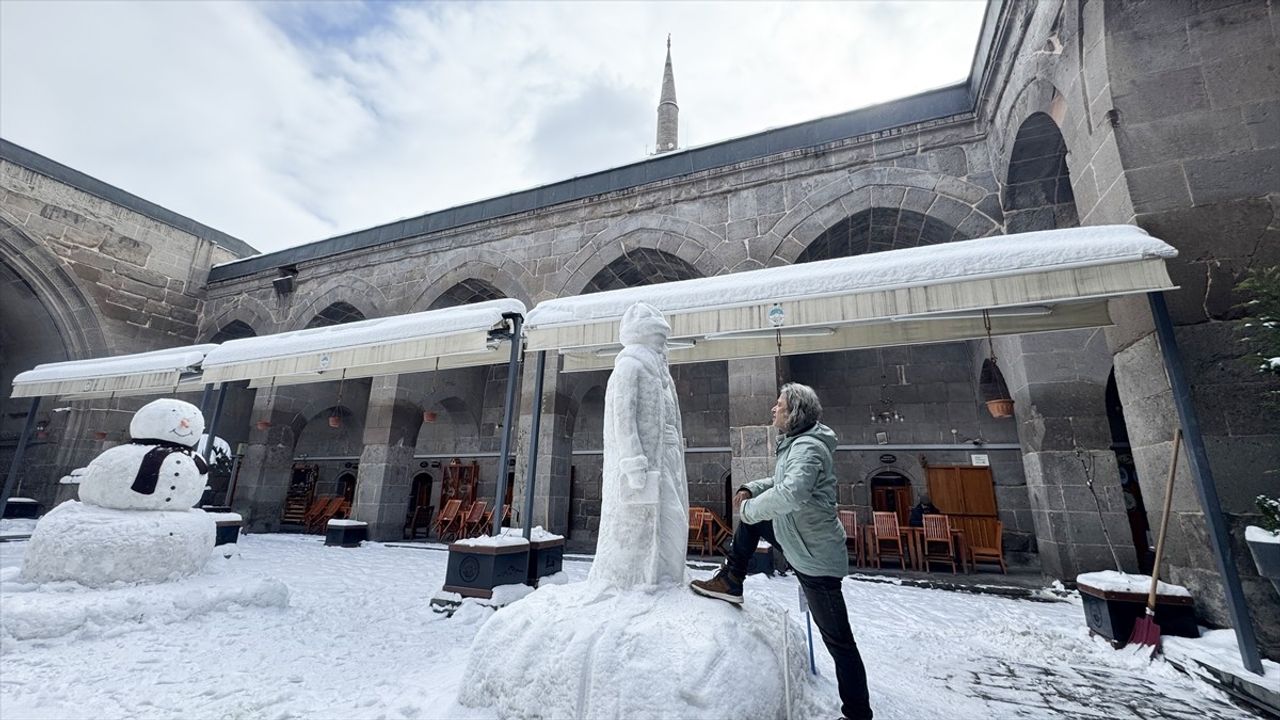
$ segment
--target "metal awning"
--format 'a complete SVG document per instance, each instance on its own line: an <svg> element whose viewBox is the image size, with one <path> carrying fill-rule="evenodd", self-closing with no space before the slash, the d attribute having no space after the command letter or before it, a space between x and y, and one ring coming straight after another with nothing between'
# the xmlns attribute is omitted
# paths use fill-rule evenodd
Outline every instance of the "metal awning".
<svg viewBox="0 0 1280 720"><path fill-rule="evenodd" d="M201 385L199 369L208 352L219 346L212 344L202 344L121 356L42 364L17 375L13 382L12 398L56 396L71 399L91 399L108 397L198 391Z"/></svg>
<svg viewBox="0 0 1280 720"><path fill-rule="evenodd" d="M503 363L508 359L499 351L510 342L512 331L511 317L523 315L527 308L518 300L502 299L475 304L229 341L210 352L203 362L203 382L210 384L249 380L252 387L297 384Z"/></svg>
<svg viewBox="0 0 1280 720"><path fill-rule="evenodd" d="M566 372L610 368L617 350L619 318L632 303L644 300L662 311L672 327L670 362L683 363L973 339L985 336L988 321L993 336L1111 325L1107 305L1112 297L1174 289L1164 264L1177 250L1133 225L1117 225L1042 231L874 253L823 261L556 299L538 304L525 319L527 350L560 350Z"/></svg>

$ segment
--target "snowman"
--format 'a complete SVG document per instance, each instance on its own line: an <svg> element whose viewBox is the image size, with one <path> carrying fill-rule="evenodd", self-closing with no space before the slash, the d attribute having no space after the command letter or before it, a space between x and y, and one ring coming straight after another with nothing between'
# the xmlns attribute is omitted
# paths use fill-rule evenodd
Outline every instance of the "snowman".
<svg viewBox="0 0 1280 720"><path fill-rule="evenodd" d="M101 507L129 510L187 510L199 501L205 489L208 469L204 460L194 449L204 431L204 417L194 405L173 399L161 399L148 404L136 412L130 423L131 442L108 449L91 462L81 480L79 494L82 502Z"/></svg>
<svg viewBox="0 0 1280 720"><path fill-rule="evenodd" d="M131 442L110 448L89 463L80 478L80 501L67 501L46 514L35 527L24 561L21 577L30 582L70 580L92 588L121 583L158 582L187 576L203 568L214 546L215 522L206 512L191 509L200 499L206 486L207 464L195 449L204 430L204 421L198 407L172 398L150 402L134 414L130 424Z"/></svg>

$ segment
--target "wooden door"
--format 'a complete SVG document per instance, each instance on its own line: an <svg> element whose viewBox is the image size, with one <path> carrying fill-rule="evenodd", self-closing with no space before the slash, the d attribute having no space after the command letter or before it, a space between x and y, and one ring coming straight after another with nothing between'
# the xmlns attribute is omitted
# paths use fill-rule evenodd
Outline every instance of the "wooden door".
<svg viewBox="0 0 1280 720"><path fill-rule="evenodd" d="M970 528L980 520L997 520L998 515L993 478L989 467L955 466L929 466L927 470L927 484L930 497L934 505L951 518L952 528L965 530L968 536L973 537L975 532Z"/></svg>
<svg viewBox="0 0 1280 720"><path fill-rule="evenodd" d="M898 516L899 527L907 527L910 513L911 503L910 488L905 486L877 486L872 488L872 510L879 512L893 512Z"/></svg>

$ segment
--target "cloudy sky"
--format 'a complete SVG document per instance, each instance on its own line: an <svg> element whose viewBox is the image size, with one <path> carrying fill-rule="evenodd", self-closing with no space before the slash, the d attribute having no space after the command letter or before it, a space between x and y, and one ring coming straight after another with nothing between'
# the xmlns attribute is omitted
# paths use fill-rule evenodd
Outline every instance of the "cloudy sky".
<svg viewBox="0 0 1280 720"><path fill-rule="evenodd" d="M252 243L267 251L643 159L652 149L666 35L672 33L682 146L699 145L843 111L961 81L967 76L985 2L688 3L610 2L393 3L389 2L0 2L0 136Z"/></svg>

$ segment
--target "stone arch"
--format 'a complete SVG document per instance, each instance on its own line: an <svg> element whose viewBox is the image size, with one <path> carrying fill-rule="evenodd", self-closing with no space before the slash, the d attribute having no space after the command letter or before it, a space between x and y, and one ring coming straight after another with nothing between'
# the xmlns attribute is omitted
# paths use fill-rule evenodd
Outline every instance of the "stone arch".
<svg viewBox="0 0 1280 720"><path fill-rule="evenodd" d="M255 337L257 333L252 326L242 320L236 319L229 322L219 328L209 339L209 343L222 343L231 340Z"/></svg>
<svg viewBox="0 0 1280 720"><path fill-rule="evenodd" d="M1002 202L1008 232L1019 232L1079 226L1079 222L1067 159L1066 142L1055 120L1046 112L1038 111L1028 116L1018 128L1011 147L1002 193Z"/></svg>
<svg viewBox="0 0 1280 720"><path fill-rule="evenodd" d="M343 302L359 310L363 318L374 318L386 316L384 309L386 302L385 297L379 288L359 278L346 275L331 279L311 295L311 300L296 309L285 324L287 328L292 330L303 329L322 310L338 302Z"/></svg>
<svg viewBox="0 0 1280 720"><path fill-rule="evenodd" d="M207 315L201 319L199 337L211 337L224 327L237 321L251 327L258 335L273 331L279 324L268 308L259 301L248 294L242 294L235 297L229 305L214 313L210 303L206 304Z"/></svg>
<svg viewBox="0 0 1280 720"><path fill-rule="evenodd" d="M484 283L498 293L497 297L515 298L528 305L530 301L527 285L518 279L517 275L528 276L521 265L492 251L483 251L484 260L469 260L448 269L428 285L410 304L408 312L417 312L438 307L436 302L460 284L472 282Z"/></svg>
<svg viewBox="0 0 1280 720"><path fill-rule="evenodd" d="M899 208L873 207L837 222L816 238L794 259L795 264L882 251L968 239L951 225L921 213Z"/></svg>
<svg viewBox="0 0 1280 720"><path fill-rule="evenodd" d="M974 238L1001 233L1003 227L991 216L999 211L998 198L984 188L945 174L920 169L891 167L870 167L851 173L816 189L784 216L766 236L772 241L765 246L773 248L770 257L756 259L767 265L791 264L816 239L842 220L877 207L888 210L905 210L931 218L954 228L959 237Z"/></svg>
<svg viewBox="0 0 1280 720"><path fill-rule="evenodd" d="M505 294L490 283L484 280L472 278L468 278L453 285L436 298L426 309L431 310L453 307L506 298Z"/></svg>
<svg viewBox="0 0 1280 720"><path fill-rule="evenodd" d="M445 417L452 424L456 426L460 425L478 433L482 420L483 407L474 407L454 389L446 388L425 399L422 406L423 412L438 412L443 411Z"/></svg>
<svg viewBox="0 0 1280 720"><path fill-rule="evenodd" d="M291 422L294 440L293 452L295 456L303 454L314 456L339 456L360 457L363 451L364 417L357 405L344 401L337 401L331 396L309 402L307 409L296 414ZM335 414L342 420L339 428L329 426L328 418Z"/></svg>
<svg viewBox="0 0 1280 720"><path fill-rule="evenodd" d="M580 289L579 294L583 294L691 279L702 276L699 270L682 258L651 247L640 247L627 250L603 267L589 279L586 285Z"/></svg>
<svg viewBox="0 0 1280 720"><path fill-rule="evenodd" d="M6 219L0 218L0 263L10 268L32 291L49 314L71 359L79 359L109 355L110 349L99 320L100 314L95 302L85 294L59 258Z"/></svg>
<svg viewBox="0 0 1280 720"><path fill-rule="evenodd" d="M631 251L642 248L654 249L679 259L696 269L697 276L706 277L728 272L729 268L719 259L714 251L722 242L722 238L705 227L683 219L667 215L640 215L625 217L599 233L584 245L565 265L564 276L557 289L556 296L563 297L582 293L595 276L611 263Z"/></svg>
<svg viewBox="0 0 1280 720"><path fill-rule="evenodd" d="M344 301L336 301L323 308L309 319L305 325L306 329L336 325L359 321L367 319L364 313L358 308Z"/></svg>

